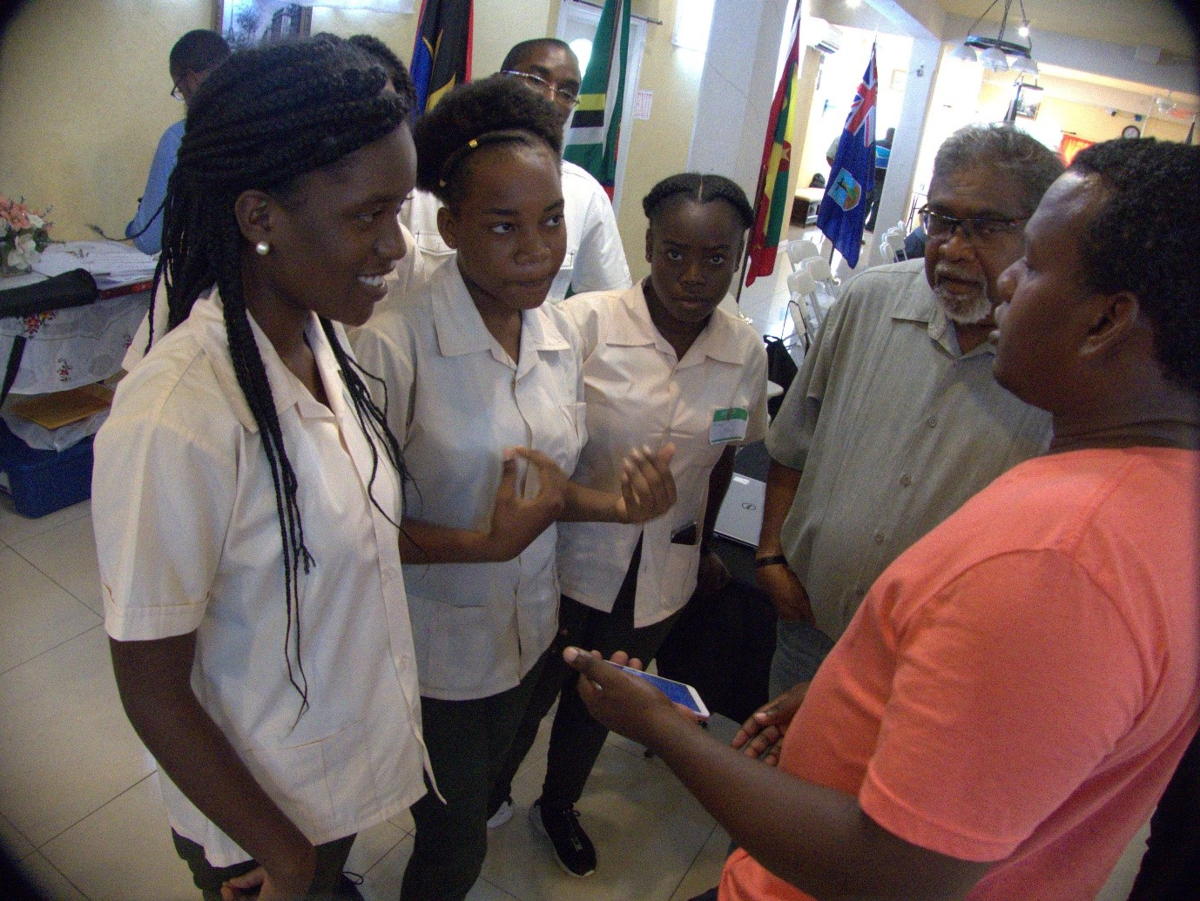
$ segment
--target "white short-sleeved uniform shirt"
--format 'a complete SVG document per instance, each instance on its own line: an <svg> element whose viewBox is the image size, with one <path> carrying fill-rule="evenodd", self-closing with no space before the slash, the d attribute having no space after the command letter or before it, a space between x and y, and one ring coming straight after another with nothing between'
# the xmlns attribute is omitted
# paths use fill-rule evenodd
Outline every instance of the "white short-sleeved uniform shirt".
<svg viewBox="0 0 1200 901"><path fill-rule="evenodd" d="M315 316L306 330L330 404L320 404L284 365L252 318L251 324L270 384L286 451L298 479L297 501L312 568L299 574L300 654L286 640L288 621L276 496L262 438L233 372L219 297L198 299L187 320L163 338L118 388L110 416L96 438L92 504L107 630L116 640L149 640L197 632L192 684L196 696L264 790L311 841L318 844L358 832L404 810L424 793L426 755L421 737L416 667L395 525L401 513L399 481L383 456L372 481L373 451L358 422L328 341ZM163 776L161 783L173 829L202 845L211 864L225 867L249 857ZM297 720L301 697L289 680L287 659L298 682L302 665L309 707Z"/></svg>
<svg viewBox="0 0 1200 901"><path fill-rule="evenodd" d="M560 306L578 326L583 342L588 439L573 478L582 484L607 491L619 491L620 461L635 447L646 445L656 449L672 441L677 449L671 465L679 499L667 513L644 524L566 522L559 525L559 573L563 594L596 609L610 612L640 536L644 537L634 606L634 626L638 628L661 621L684 606L696 586L700 544L672 543L670 537L693 522L702 531L711 471L728 445L758 441L767 433L766 356L762 339L749 324L719 307L681 360L651 321L641 284L622 292L601 292L571 297Z"/></svg>
<svg viewBox="0 0 1200 901"><path fill-rule="evenodd" d="M604 290L621 290L631 286L631 278L610 199L596 178L576 164L563 160L561 166L565 224L567 229L567 248L561 268L546 297L550 302L558 302L567 296L569 290L575 293ZM437 226L437 212L442 204L431 193L415 191L401 209L401 222L411 230L422 262L421 272L428 271L452 255L454 251L446 245Z"/></svg>
<svg viewBox="0 0 1200 901"><path fill-rule="evenodd" d="M406 488L406 516L448 527L487 530L506 448L523 444L548 455L568 474L573 471L586 435L578 336L565 314L549 303L523 313L519 360L515 364L484 325L453 258L436 270L427 291L397 304L384 304L353 337L359 362L386 385L388 422L400 442L412 483ZM468 700L492 696L517 685L549 645L556 629L559 592L554 560L557 531L553 524L511 562L405 565L422 695L445 700ZM524 491L534 492L536 473L531 470Z"/></svg>

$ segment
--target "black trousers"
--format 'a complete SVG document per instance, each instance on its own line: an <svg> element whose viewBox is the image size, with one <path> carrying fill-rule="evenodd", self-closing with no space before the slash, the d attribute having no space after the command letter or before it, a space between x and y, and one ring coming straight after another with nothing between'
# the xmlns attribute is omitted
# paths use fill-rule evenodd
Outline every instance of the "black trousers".
<svg viewBox="0 0 1200 901"><path fill-rule="evenodd" d="M678 611L662 621L640 628L633 627L634 601L641 547L639 543L611 612L598 611L563 595L560 601L559 628L507 758L495 782L488 809L493 812L511 793L511 781L535 740L540 723L557 698L558 706L552 727L541 800L546 807L564 808L577 802L608 735L608 729L591 717L576 690L578 674L562 661L562 649L572 645L588 650L599 650L606 658L620 649L648 664L679 618Z"/></svg>
<svg viewBox="0 0 1200 901"><path fill-rule="evenodd" d="M495 695L475 700L451 701L422 697L423 735L438 786L446 804L430 791L410 808L416 825L414 849L403 878L400 897L405 901L453 901L464 898L479 876L487 852L487 801L542 669L541 658L517 686Z"/></svg>
<svg viewBox="0 0 1200 901"><path fill-rule="evenodd" d="M348 880L342 880L342 871L356 836L351 835L316 847L317 861L313 882L306 897L310 899L362 899L361 893ZM187 864L192 873L194 883L201 891L205 901L220 901L220 886L227 880L246 873L258 866L257 862L252 860L226 867L215 867L208 863L203 846L171 830L176 852Z"/></svg>
<svg viewBox="0 0 1200 901"><path fill-rule="evenodd" d="M1147 848L1128 901L1193 901L1200 898L1200 732L1185 752L1151 820Z"/></svg>

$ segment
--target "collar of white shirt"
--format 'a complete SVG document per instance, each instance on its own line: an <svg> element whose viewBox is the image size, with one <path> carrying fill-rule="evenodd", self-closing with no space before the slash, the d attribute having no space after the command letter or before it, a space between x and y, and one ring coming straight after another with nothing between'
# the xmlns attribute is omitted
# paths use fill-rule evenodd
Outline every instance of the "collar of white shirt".
<svg viewBox="0 0 1200 901"><path fill-rule="evenodd" d="M440 353L445 357L490 351L496 341L487 329L469 293L457 266L452 260L436 271L430 284L433 320ZM542 307L536 309L524 312L522 324L522 348L534 351L568 351L572 346Z"/></svg>
<svg viewBox="0 0 1200 901"><path fill-rule="evenodd" d="M320 404L294 375L289 371L252 315L248 316L252 333L263 362L277 415L296 405L299 415L313 417L340 415L344 412L344 400L341 389L341 372L328 341L315 315L311 313L304 332L325 385L330 407ZM188 318L196 323L198 338L205 346L216 376L240 423L249 431L258 431L257 424L237 380L227 348L226 324L218 290L214 289L210 294L197 300Z"/></svg>
<svg viewBox="0 0 1200 901"><path fill-rule="evenodd" d="M644 293L642 282L622 293L618 301L626 309L626 316L614 317L606 337L607 344L618 346L635 346L662 345L665 350L668 346L651 319ZM736 339L737 319L723 309L718 308L713 311L708 323L684 357L699 359L706 357L722 362L741 364L745 359L745 350Z"/></svg>

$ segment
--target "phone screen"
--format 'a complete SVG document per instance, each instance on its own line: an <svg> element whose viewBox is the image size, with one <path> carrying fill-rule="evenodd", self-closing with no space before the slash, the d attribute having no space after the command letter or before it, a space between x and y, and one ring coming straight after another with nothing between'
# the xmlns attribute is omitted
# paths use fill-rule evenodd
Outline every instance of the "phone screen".
<svg viewBox="0 0 1200 901"><path fill-rule="evenodd" d="M655 674L609 662L625 671L649 682L665 694L670 700L687 708L703 718L708 718L710 714L705 705L701 702L695 689L687 684L664 678Z"/></svg>

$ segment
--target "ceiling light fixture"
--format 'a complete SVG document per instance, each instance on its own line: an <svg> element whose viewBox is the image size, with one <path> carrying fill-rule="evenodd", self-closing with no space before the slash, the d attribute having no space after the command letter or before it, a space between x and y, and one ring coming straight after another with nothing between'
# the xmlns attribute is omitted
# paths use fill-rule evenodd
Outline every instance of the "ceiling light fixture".
<svg viewBox="0 0 1200 901"><path fill-rule="evenodd" d="M1000 0L993 0L971 25L964 43L950 54L953 58L970 61L975 60L992 71L1005 71L1011 68L1016 71L1031 75L1037 75L1037 64L1032 57L1032 42L1029 36L1028 18L1023 7L1023 0L1017 0L1022 22L1017 33L1028 42L1024 45L1004 39L1012 0L1003 0L1003 13L996 38L979 34L975 31L983 19Z"/></svg>

